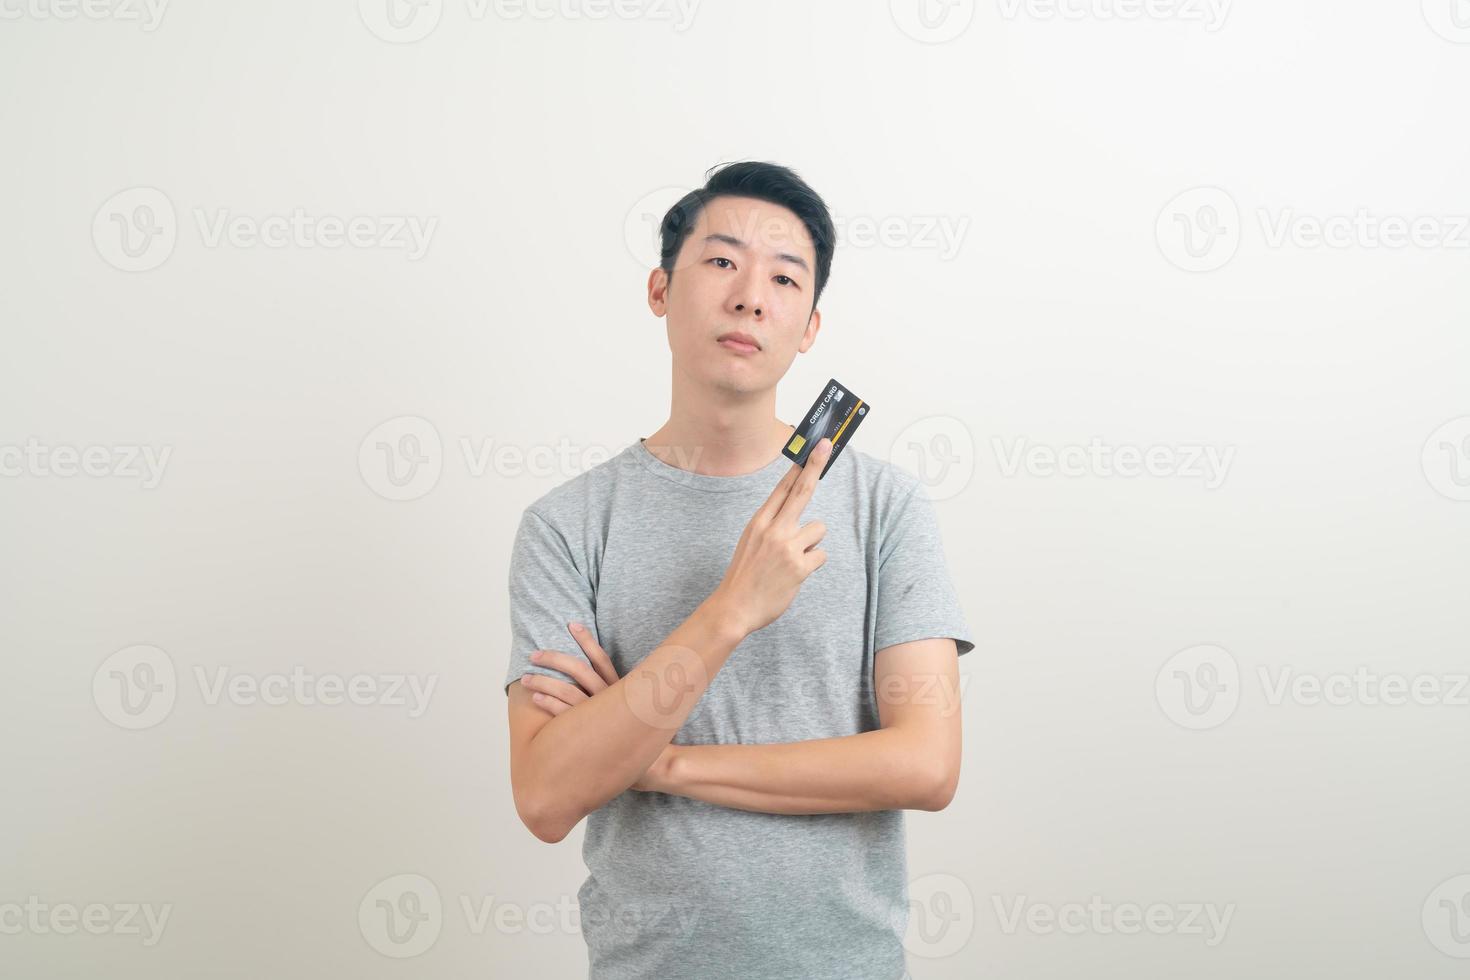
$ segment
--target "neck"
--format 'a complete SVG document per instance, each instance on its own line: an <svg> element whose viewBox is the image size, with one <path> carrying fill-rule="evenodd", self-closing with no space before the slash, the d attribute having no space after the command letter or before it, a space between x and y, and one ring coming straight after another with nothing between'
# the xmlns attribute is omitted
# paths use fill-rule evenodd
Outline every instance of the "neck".
<svg viewBox="0 0 1470 980"><path fill-rule="evenodd" d="M776 460L794 428L775 417L775 388L751 392L721 388L699 387L685 383L675 370L669 418L661 428L644 440L645 447L659 459L679 469L710 476L740 476L760 470Z"/></svg>

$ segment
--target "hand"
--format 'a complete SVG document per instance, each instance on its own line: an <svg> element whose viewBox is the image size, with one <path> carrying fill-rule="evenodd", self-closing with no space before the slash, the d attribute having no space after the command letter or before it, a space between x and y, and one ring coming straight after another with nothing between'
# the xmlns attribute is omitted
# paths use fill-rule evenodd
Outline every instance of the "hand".
<svg viewBox="0 0 1470 980"><path fill-rule="evenodd" d="M559 671L573 678L575 684L557 680L540 674L528 673L521 676L521 684L533 691L532 701L555 716L584 701L614 684L619 678L611 659L582 624L570 622L569 629L586 656L586 660L562 652L550 650L536 650L531 653L530 658L533 664Z"/></svg>
<svg viewBox="0 0 1470 980"><path fill-rule="evenodd" d="M532 699L535 704L555 716L609 687L619 679L610 657L582 624L572 623L568 627L591 663L558 651L546 650L532 651L531 658L533 663L558 670L573 677L578 683L572 684L534 673L522 675L521 684L533 691ZM668 791L672 761L679 748L671 743L629 789L641 791Z"/></svg>
<svg viewBox="0 0 1470 980"><path fill-rule="evenodd" d="M798 519L813 493L831 449L831 439L823 438L813 447L804 466L794 463L745 527L728 568L714 594L746 634L759 630L779 617L788 608L807 576L825 563L827 553L815 547L827 530L820 520L798 527Z"/></svg>

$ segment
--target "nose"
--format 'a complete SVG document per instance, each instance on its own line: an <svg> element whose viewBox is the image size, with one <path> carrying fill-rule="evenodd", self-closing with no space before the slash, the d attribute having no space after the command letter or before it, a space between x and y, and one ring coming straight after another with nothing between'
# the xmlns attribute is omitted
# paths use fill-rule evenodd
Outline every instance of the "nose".
<svg viewBox="0 0 1470 980"><path fill-rule="evenodd" d="M744 313L750 311L757 320L763 316L764 301L756 288L760 282L760 277L748 271L742 276L740 281L734 285L731 296L733 303L733 311L737 313Z"/></svg>

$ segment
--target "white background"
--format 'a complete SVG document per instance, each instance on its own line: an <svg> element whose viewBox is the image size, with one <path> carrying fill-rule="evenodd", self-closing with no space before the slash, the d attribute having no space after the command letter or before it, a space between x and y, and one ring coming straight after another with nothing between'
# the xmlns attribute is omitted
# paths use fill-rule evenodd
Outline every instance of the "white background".
<svg viewBox="0 0 1470 980"><path fill-rule="evenodd" d="M794 418L833 375L876 406L857 443L923 475L939 508L952 572L980 646L964 660L965 770L958 796L945 812L908 814L914 915L928 930L909 941L913 977L1461 977L1470 953L1470 799L1465 778L1470 468L1467 314L1470 4L1110 1L881 3L505 3L388 1L141 6L0 0L0 331L0 604L5 670L0 692L0 973L39 977L578 976L586 967L574 913L582 831L548 847L521 826L510 803L504 701L509 540L525 504L659 427L668 412L668 346L643 294L661 209L721 161L765 158L793 166L829 201L841 234L818 342L781 383L777 414ZM213 685L264 683L292 673L384 685L396 674L435 685L426 704L323 704L292 689L275 705ZM169 906L158 941L120 927L60 934L67 921L12 908L31 899L49 906ZM1087 902L1228 912L1229 926L1127 932L1127 914L1089 912L1071 935L1045 918ZM422 918L413 934L387 935L380 905L413 895ZM304 229L266 246L248 235L296 212ZM1118 473L1130 450L1157 447L1155 472ZM362 219L359 243L332 245L332 222ZM95 450L91 476L46 454ZM153 481L129 452L169 453ZM1230 461L1210 479L1190 452ZM427 231L416 251L394 224Z"/></svg>

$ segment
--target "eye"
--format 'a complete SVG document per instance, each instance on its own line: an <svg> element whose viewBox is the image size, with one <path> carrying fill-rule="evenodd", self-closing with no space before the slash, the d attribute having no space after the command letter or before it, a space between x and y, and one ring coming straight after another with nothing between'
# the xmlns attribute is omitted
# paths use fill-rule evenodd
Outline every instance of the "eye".
<svg viewBox="0 0 1470 980"><path fill-rule="evenodd" d="M799 284L797 283L788 276L781 274L775 277L777 281L784 285L790 284L791 285L799 288ZM784 282L780 281L784 280Z"/></svg>
<svg viewBox="0 0 1470 980"><path fill-rule="evenodd" d="M733 265L729 259L724 257L715 257L708 261L716 263L727 263L727 265L721 265L720 268L725 268Z"/></svg>

